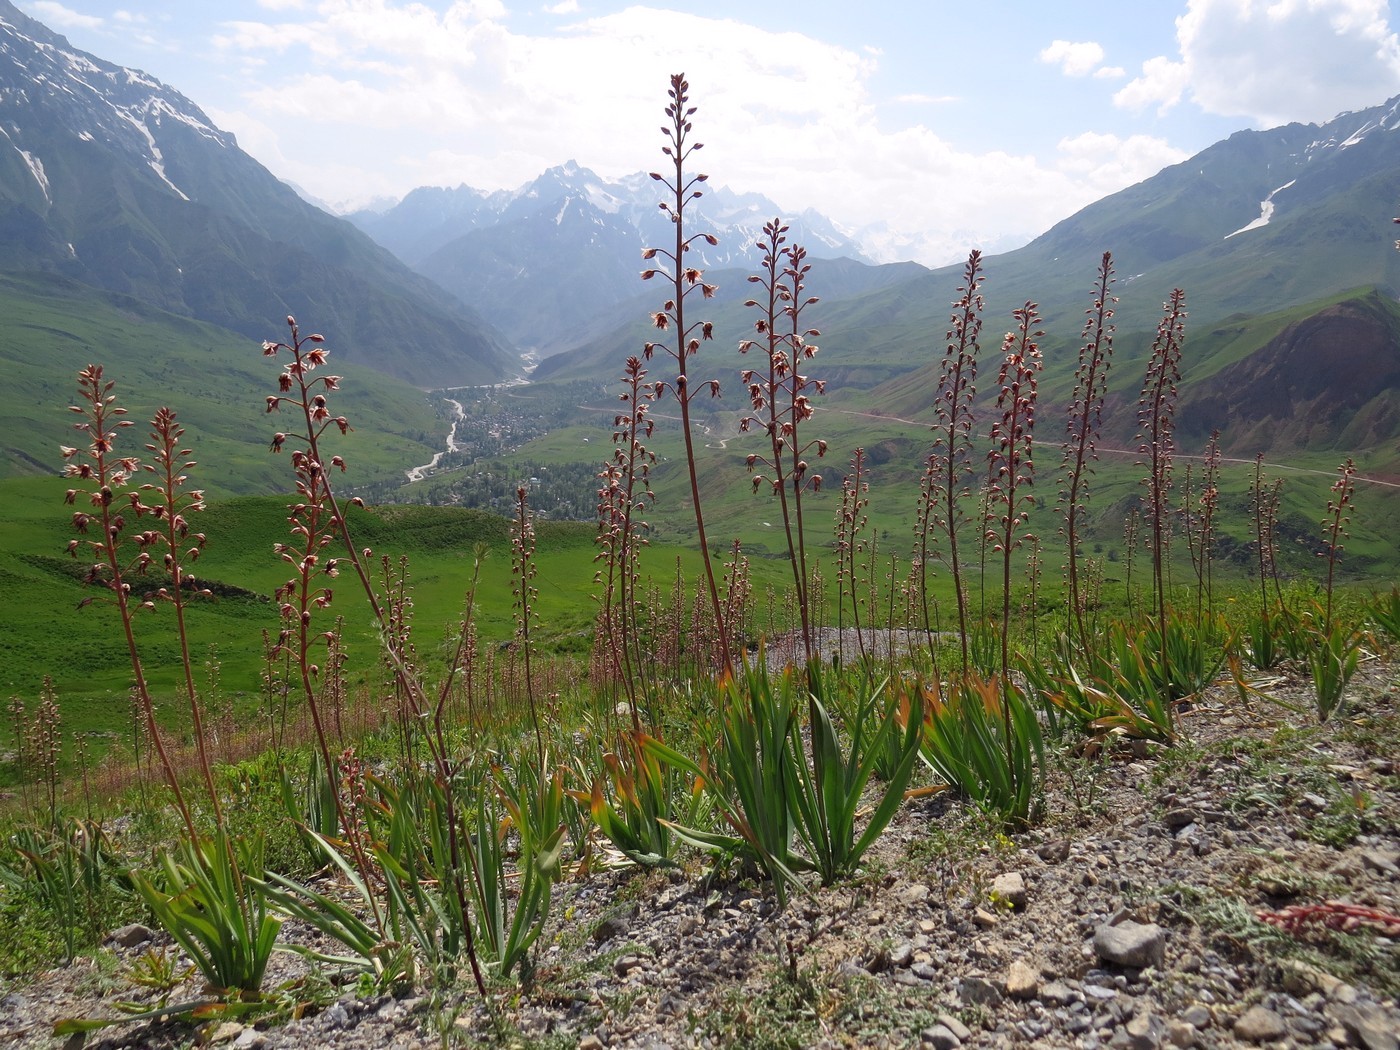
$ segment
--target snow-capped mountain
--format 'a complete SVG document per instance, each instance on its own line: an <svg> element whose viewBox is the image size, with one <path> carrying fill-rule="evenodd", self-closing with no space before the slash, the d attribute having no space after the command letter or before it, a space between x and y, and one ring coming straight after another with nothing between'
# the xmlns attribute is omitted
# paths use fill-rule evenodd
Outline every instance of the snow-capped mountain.
<svg viewBox="0 0 1400 1050"><path fill-rule="evenodd" d="M261 338L276 331L282 317L291 312L324 329L348 355L420 383L488 381L513 372L516 363L479 317L406 267L352 226L309 205L250 157L191 100L145 73L116 65L74 48L65 38L0 0L0 244L0 269L49 271Z"/></svg>
<svg viewBox="0 0 1400 1050"><path fill-rule="evenodd" d="M578 326L637 293L641 250L648 245L665 245L673 235L673 226L657 206L664 189L645 172L610 181L572 161L549 169L518 190L487 193L467 187L414 189L398 206L383 213L358 212L347 217L411 265L460 297L471 296L488 319L522 346L548 351L567 342ZM764 223L780 215L791 226L790 241L803 244L813 258L865 258L858 242L823 216L811 210L789 217L770 199L708 183L688 214L688 231L714 234L718 244L694 241L695 263L703 268L756 267L761 256L756 247Z"/></svg>

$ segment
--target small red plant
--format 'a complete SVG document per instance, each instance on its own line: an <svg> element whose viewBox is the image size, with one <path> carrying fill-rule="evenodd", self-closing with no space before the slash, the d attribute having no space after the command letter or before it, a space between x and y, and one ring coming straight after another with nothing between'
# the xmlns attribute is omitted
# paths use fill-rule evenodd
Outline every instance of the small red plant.
<svg viewBox="0 0 1400 1050"><path fill-rule="evenodd" d="M1310 927L1318 926L1344 932L1353 932L1363 928L1372 930L1379 936L1392 938L1400 937L1400 916L1378 909L1346 902L1333 900L1317 904L1288 906L1278 911L1263 910L1256 913L1261 921L1298 937Z"/></svg>

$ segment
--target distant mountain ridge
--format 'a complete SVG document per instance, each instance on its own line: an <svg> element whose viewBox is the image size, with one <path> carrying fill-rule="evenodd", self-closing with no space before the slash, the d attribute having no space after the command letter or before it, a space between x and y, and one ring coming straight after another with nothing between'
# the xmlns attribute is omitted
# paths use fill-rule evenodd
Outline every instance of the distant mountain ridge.
<svg viewBox="0 0 1400 1050"><path fill-rule="evenodd" d="M1400 204L1400 98L1323 123L1238 133L1146 180L1085 207L1020 249L985 258L983 368L994 368L996 341L1016 307L1035 301L1044 320L1042 400L1054 406L1069 398L1077 346L1096 268L1105 250L1114 254L1118 365L1113 385L1117 432L1131 431L1140 365L1171 289L1185 288L1188 317L1182 393L1183 438L1203 444L1213 426L1221 426L1232 450L1373 449L1381 460L1400 462L1400 371L1400 326L1392 323L1400 290L1400 257L1391 220ZM961 265L910 272L848 291L839 284L821 290L822 301L807 317L822 330L821 374L830 378L837 397L868 400L890 415L921 420L930 408L950 307L961 281ZM618 346L637 346L648 336L640 310L626 328L592 332L581 347L551 359L536 375L575 379L615 373ZM751 322L721 282L721 294L709 307L717 331L740 338ZM1241 350L1239 333L1247 328L1249 346Z"/></svg>
<svg viewBox="0 0 1400 1050"><path fill-rule="evenodd" d="M641 249L667 242L673 227L657 205L665 190L645 172L610 181L571 161L548 170L518 190L487 193L470 187L415 189L389 211L352 213L348 218L416 269L461 298L472 297L487 318L521 345L548 353L565 347L583 326L637 293ZM714 234L718 245L697 241L695 260L701 268L756 267L762 254L756 248L765 222L779 216L791 226L790 241L803 244L814 259L848 258L869 263L858 241L815 210L787 216L776 203L759 194L738 193L710 182L688 218L691 232Z"/></svg>
<svg viewBox="0 0 1400 1050"><path fill-rule="evenodd" d="M514 373L519 364L507 344L467 307L408 269L354 227L307 204L248 155L185 96L148 75L84 53L4 0L0 0L0 240L5 244L0 269L56 272L102 289L134 296L166 310L207 320L254 338L277 334L281 317L292 312L320 329L350 358L424 385L495 381Z"/></svg>

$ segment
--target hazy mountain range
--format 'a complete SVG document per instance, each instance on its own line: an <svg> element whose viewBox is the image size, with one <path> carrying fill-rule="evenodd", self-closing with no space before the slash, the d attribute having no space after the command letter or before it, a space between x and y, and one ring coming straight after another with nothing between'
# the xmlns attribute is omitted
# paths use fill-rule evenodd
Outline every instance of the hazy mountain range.
<svg viewBox="0 0 1400 1050"><path fill-rule="evenodd" d="M518 360L477 313L404 265L352 226L309 205L248 155L189 99L146 74L109 63L73 48L67 40L0 0L0 243L0 269L53 273L256 337L275 331L286 313L334 320L345 355L420 384L487 382L515 373Z"/></svg>

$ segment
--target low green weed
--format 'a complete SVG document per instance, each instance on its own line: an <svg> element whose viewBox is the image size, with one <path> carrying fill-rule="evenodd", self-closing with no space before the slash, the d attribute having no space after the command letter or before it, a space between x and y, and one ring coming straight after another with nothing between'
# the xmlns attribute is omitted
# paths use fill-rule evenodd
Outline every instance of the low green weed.
<svg viewBox="0 0 1400 1050"><path fill-rule="evenodd" d="M176 851L163 855L155 875L133 870L131 881L158 921L191 958L208 984L225 992L246 996L257 993L282 920L270 913L260 884L264 873L261 841L257 837L235 840L223 832L207 838L184 841Z"/></svg>
<svg viewBox="0 0 1400 1050"><path fill-rule="evenodd" d="M945 691L936 686L922 690L923 713L920 753L926 763L945 781L969 799L1011 826L1028 825L1042 793L1044 762L1043 733L1034 708L1017 686L1005 687L1001 678L982 679L973 675L950 682ZM918 721L917 708L906 699L901 719L906 725Z"/></svg>

